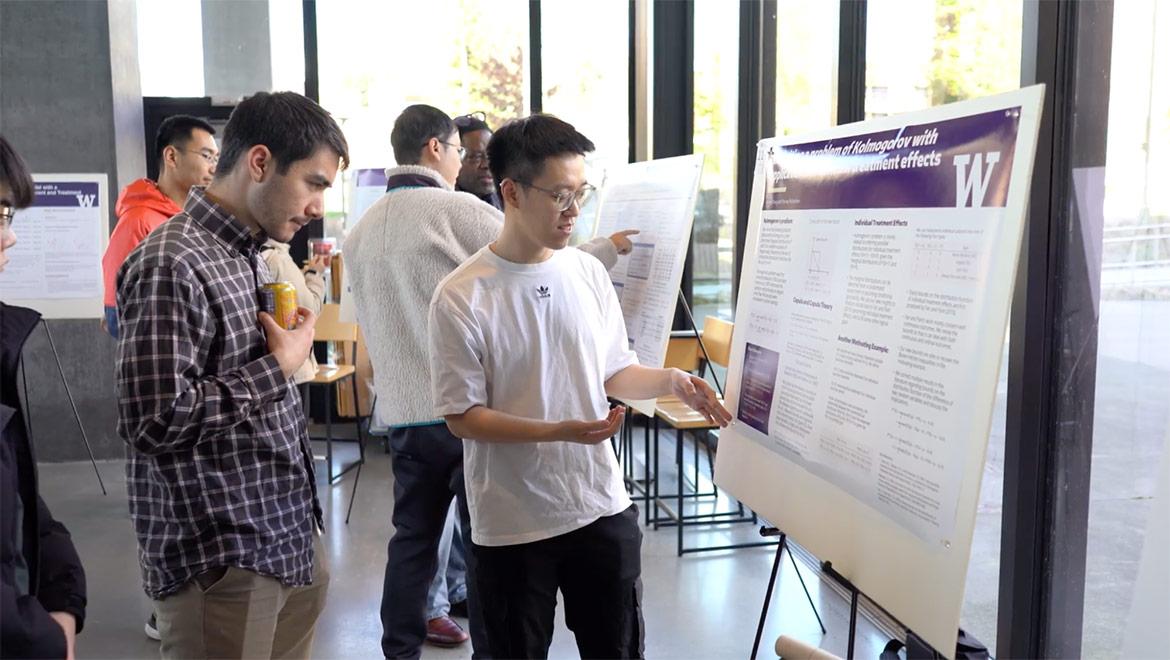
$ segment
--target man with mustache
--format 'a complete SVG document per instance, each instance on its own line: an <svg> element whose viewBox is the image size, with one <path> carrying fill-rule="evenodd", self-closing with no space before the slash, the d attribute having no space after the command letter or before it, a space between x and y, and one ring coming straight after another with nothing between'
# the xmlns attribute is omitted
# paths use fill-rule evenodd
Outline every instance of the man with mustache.
<svg viewBox="0 0 1170 660"><path fill-rule="evenodd" d="M348 146L336 122L315 102L293 92L259 93L239 103L225 127L222 156L213 182L205 189L192 188L182 212L148 236L128 257L118 276L117 303L122 324L116 370L119 411L118 431L128 446L127 487L146 593L155 601L163 658L218 657L310 658L316 621L323 608L329 580L320 536L323 524L305 418L293 376L312 348L315 314L302 306L298 327L285 330L260 309L256 288L273 280L260 251L268 237L287 243L300 228L324 214L325 195L340 167L348 165Z"/></svg>

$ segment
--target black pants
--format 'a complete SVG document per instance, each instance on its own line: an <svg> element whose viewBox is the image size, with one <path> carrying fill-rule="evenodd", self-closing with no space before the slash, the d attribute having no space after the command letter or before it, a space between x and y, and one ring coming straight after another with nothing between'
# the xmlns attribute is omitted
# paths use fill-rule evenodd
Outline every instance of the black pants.
<svg viewBox="0 0 1170 660"><path fill-rule="evenodd" d="M563 594L566 624L574 632L581 658L642 658L644 650L644 629L641 607L640 554L642 536L635 505L622 513L600 519L583 528L546 540L525 544L495 547L470 545L477 567L476 581L492 656L498 658L546 658L552 637L558 587Z"/></svg>
<svg viewBox="0 0 1170 660"><path fill-rule="evenodd" d="M426 634L425 608L428 589L437 568L437 550L452 498L456 497L462 516L462 532L466 548L471 544L470 518L466 503L462 457L462 441L451 434L444 423L392 430L390 436L395 482L393 520L395 532L389 542L380 615L383 625L382 648L386 658L419 658ZM488 645L484 632L475 579L476 572L474 557L467 558L468 604L474 657L485 657Z"/></svg>

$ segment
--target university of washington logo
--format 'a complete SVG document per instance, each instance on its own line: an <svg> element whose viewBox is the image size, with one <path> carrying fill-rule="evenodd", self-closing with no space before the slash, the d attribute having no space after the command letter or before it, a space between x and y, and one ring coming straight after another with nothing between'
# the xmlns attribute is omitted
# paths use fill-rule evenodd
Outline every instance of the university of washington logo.
<svg viewBox="0 0 1170 660"><path fill-rule="evenodd" d="M987 190L992 180L992 173L1000 158L1000 152L985 152L987 153L962 154L952 157L956 175L956 207L966 207L969 201L971 207L982 207Z"/></svg>

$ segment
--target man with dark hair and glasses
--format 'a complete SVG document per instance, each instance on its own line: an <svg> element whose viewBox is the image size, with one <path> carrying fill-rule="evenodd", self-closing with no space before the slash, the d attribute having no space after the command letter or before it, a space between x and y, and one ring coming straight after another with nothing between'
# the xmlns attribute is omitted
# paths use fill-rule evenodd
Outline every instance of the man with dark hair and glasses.
<svg viewBox="0 0 1170 660"><path fill-rule="evenodd" d="M9 306L0 301L0 650L4 657L39 658L73 658L75 638L83 627L87 602L85 573L67 529L54 518L39 493L33 447L28 436L17 386L17 373L24 344L40 320L40 314L31 309ZM35 185L23 162L4 137L0 135L0 272L8 262L7 252L17 243L13 224L17 211L33 204Z"/></svg>
<svg viewBox="0 0 1170 660"><path fill-rule="evenodd" d="M546 658L551 641L558 589L564 598L566 623L574 633L582 658L641 658L644 632L640 609L640 527L609 442L623 421L621 408L609 409L607 398L648 399L673 393L715 425L727 425L730 415L703 380L679 370L641 367L628 344L622 312L610 279L597 261L566 247L581 205L593 190L585 178L584 156L594 145L568 123L544 114L508 123L495 134L488 148L492 171L505 206L504 227L498 239L469 258L437 287L430 308L430 355L434 414L443 417L453 435L464 439L466 482L473 536L470 554L492 657Z"/></svg>
<svg viewBox="0 0 1170 660"><path fill-rule="evenodd" d="M462 514L464 542L470 542L469 518L464 500L463 441L451 435L442 419L433 414L427 353L427 310L436 285L464 260L497 237L502 227L502 213L472 196L454 190L466 151L454 121L439 109L421 103L407 107L395 121L390 139L398 166L387 170L387 193L367 211L345 242L347 276L359 324L368 342L377 399L374 415L389 428L395 481L394 536L389 540L381 609L383 653L389 658L418 658L424 640L447 645L461 644L468 636L449 616L426 617L428 588L436 572L437 552L453 497ZM488 651L481 630L474 585L470 583L467 597L473 653L480 655ZM616 248L605 238L586 246L600 258L616 259ZM468 575L474 575L474 563L468 562Z"/></svg>
<svg viewBox="0 0 1170 660"><path fill-rule="evenodd" d="M115 340L118 336L115 280L118 270L131 251L153 230L168 219L180 213L192 186L207 186L212 181L219 155L214 128L204 120L186 115L175 115L164 119L156 135L154 153L158 167L158 182L143 177L131 183L121 192L115 206L117 222L102 260L105 314L103 325ZM158 634L148 625L147 634L156 639Z"/></svg>
<svg viewBox="0 0 1170 660"><path fill-rule="evenodd" d="M286 243L301 228L324 214L325 193L348 160L348 147L340 128L325 110L300 94L259 92L239 103L225 127L219 166L209 187L191 189L182 212L150 234L129 256L118 274L117 302L122 326L115 369L119 408L118 432L128 446L127 487L146 593L155 601L163 658L218 657L310 658L316 622L323 608L329 579L321 536L323 521L301 397L291 378L312 350L315 315L302 306L296 328L285 329L261 309L256 288L272 280L260 249L269 237Z"/></svg>
<svg viewBox="0 0 1170 660"><path fill-rule="evenodd" d="M426 359L426 309L435 284L467 256L494 238L501 226L498 211L467 194L453 191L465 152L458 129L449 116L435 107L418 103L405 108L394 123L391 140L397 166L387 170L387 193L366 212L345 242L346 273L359 324L368 343L377 400L374 415L391 429L390 441L395 481L394 534L389 541L381 606L382 650L386 658L418 658L424 641L451 647L466 642L469 635L446 613L427 612L428 586L436 572L439 544L453 498L464 511L461 443L446 433L442 422L431 415ZM474 593L468 594L473 646L481 647Z"/></svg>
<svg viewBox="0 0 1170 660"><path fill-rule="evenodd" d="M482 111L457 117L453 120L459 131L463 146L467 151L456 184L455 189L473 194L485 202L502 211L503 207L498 195L490 167L487 150L492 137L492 132ZM624 255L632 251L633 245L630 236L638 234L639 230L621 230L608 237L613 249L601 239L594 239L591 246L586 250L599 258L608 269L615 265L617 255Z"/></svg>
<svg viewBox="0 0 1170 660"><path fill-rule="evenodd" d="M463 146L467 151L455 185L456 190L468 192L501 211L502 206L497 195L488 162L487 147L493 134L482 111L456 117L453 121L458 129Z"/></svg>

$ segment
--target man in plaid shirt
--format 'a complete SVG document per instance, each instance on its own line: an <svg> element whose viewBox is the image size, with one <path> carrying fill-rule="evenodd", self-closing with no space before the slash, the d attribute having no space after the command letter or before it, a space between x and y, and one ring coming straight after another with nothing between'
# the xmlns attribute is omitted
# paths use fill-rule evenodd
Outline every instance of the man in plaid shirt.
<svg viewBox="0 0 1170 660"><path fill-rule="evenodd" d="M118 274L119 343L116 375L120 408L118 431L128 445L127 480L131 515L138 538L146 592L155 600L163 657L310 657L315 623L324 605L328 580L319 533L323 521L301 400L290 378L311 351L315 316L304 307L296 330L284 330L258 308L257 288L272 279L259 250L268 237L287 243L302 226L324 213L324 193L349 158L345 138L329 114L305 96L287 93L258 93L238 105L226 126L218 169L207 190L192 188L183 212L163 224L132 252Z"/></svg>

